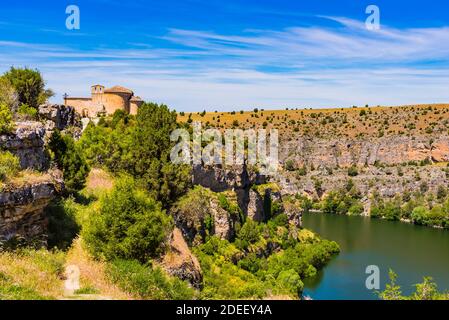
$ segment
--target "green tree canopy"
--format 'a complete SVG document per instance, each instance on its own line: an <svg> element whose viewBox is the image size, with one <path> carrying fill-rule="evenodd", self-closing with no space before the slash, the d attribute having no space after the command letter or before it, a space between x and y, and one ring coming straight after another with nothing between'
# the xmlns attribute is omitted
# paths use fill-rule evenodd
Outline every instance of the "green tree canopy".
<svg viewBox="0 0 449 320"><path fill-rule="evenodd" d="M49 147L53 154L53 159L58 167L63 172L66 189L69 193L73 193L82 189L85 185L86 179L89 172L89 167L85 159L83 154L71 136L67 135L62 135L59 130L55 130L50 139L49 143Z"/></svg>
<svg viewBox="0 0 449 320"><path fill-rule="evenodd" d="M11 69L3 75L3 78L8 80L9 82L14 88L17 94L18 100L20 104L25 104L31 107L36 108L41 104L54 95L53 91L45 88L45 82L41 74L38 70L35 70L27 68L17 68L11 67Z"/></svg>
<svg viewBox="0 0 449 320"><path fill-rule="evenodd" d="M145 190L138 188L136 184L131 177L121 177L116 183L112 191L100 200L100 210L95 214L91 215L89 223L83 231L83 237L89 245L95 256L113 260L117 258L128 259L135 259L143 263L147 262L150 258L159 256L164 250L164 243L172 229L172 220L161 208L161 204L155 201Z"/></svg>

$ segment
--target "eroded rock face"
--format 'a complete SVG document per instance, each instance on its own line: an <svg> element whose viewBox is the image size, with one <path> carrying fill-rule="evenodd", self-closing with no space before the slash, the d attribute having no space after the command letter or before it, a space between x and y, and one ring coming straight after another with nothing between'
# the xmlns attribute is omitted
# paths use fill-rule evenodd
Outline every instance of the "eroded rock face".
<svg viewBox="0 0 449 320"><path fill-rule="evenodd" d="M235 234L235 224L238 217L225 210L220 204L217 194L203 187L197 187L192 190L173 207L170 213L173 217L176 225L182 232L188 243L192 245L198 245L204 242L208 235L214 235L224 240L231 240Z"/></svg>
<svg viewBox="0 0 449 320"><path fill-rule="evenodd" d="M249 170L246 166L242 165L228 166L224 167L220 165L212 166L204 166L200 165L193 168L193 185L200 185L215 192L221 192L233 189L245 189L254 184L264 184L267 178L254 171Z"/></svg>
<svg viewBox="0 0 449 320"><path fill-rule="evenodd" d="M200 289L202 285L202 281L203 277L201 267L196 257L192 253L183 237L181 230L175 227L170 238L170 247L168 251L162 259L161 265L168 273L179 278L179 279L188 281L194 288Z"/></svg>
<svg viewBox="0 0 449 320"><path fill-rule="evenodd" d="M40 241L44 246L46 242L47 220L44 213L44 209L56 195L58 190L62 187L61 182L48 175L47 177L41 178L39 182L31 183L21 187L13 188L0 192L0 237L3 241L11 239L15 237L25 238L27 240Z"/></svg>
<svg viewBox="0 0 449 320"><path fill-rule="evenodd" d="M317 167L348 167L352 165L364 166L365 165L374 165L376 162L391 165L405 163L411 161L419 161L427 159L432 159L438 162L445 162L449 161L449 139L448 135L422 136L409 137L404 135L397 135L378 138L343 139L335 140L300 137L295 138L290 141L285 141L281 142L281 149L280 160L292 159L299 166L305 164Z"/></svg>
<svg viewBox="0 0 449 320"><path fill-rule="evenodd" d="M40 122L27 121L27 122L17 122L15 133L0 135L0 147L2 150L6 150L18 156L19 158L22 169L32 169L42 171L47 169L49 165L49 158L44 146L45 128Z"/></svg>
<svg viewBox="0 0 449 320"><path fill-rule="evenodd" d="M249 192L249 199L246 211L247 216L257 222L261 222L265 220L264 203L264 198L256 192L250 189Z"/></svg>
<svg viewBox="0 0 449 320"><path fill-rule="evenodd" d="M52 131L55 129L64 130L69 127L74 126L81 127L79 115L78 116L73 107L62 105L44 104L39 107L39 118L45 122L45 127L47 131Z"/></svg>
<svg viewBox="0 0 449 320"><path fill-rule="evenodd" d="M250 170L245 166L234 166L224 167L219 165L217 166L196 166L193 171L193 183L209 189L215 192L222 192L232 190L236 195L238 205L243 214L257 222L263 222L270 218L272 214L278 214L264 211L271 210L271 204L276 203L281 213L283 211L282 196L281 189L275 184L267 183L268 177L261 175L256 170ZM296 220L292 212L290 217ZM233 232L225 232L228 234L233 234ZM254 186L261 186L256 188L253 189ZM221 225L225 225L224 221Z"/></svg>
<svg viewBox="0 0 449 320"><path fill-rule="evenodd" d="M226 240L230 240L234 237L235 233L235 227L236 217L232 217L231 214L222 208L219 203L216 199L210 199L210 205L211 215L213 219L213 231L214 235L215 235L221 239Z"/></svg>

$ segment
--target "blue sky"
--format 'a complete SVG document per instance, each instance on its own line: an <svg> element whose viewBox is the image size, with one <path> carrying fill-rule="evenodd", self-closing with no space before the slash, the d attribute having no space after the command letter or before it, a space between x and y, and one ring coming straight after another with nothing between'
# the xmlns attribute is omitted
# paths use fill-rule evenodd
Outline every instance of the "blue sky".
<svg viewBox="0 0 449 320"><path fill-rule="evenodd" d="M180 111L251 109L255 107L271 108L300 107L346 107L354 105L389 105L449 102L449 2L441 0L426 1L300 0L217 1L213 0L163 1L73 0L72 2L60 1L34 1L26 4L22 1L2 1L0 13L0 71L5 71L11 66L26 66L41 69L50 87L56 91L55 102L61 101L63 92L75 96L88 96L90 84L101 83L110 86L118 84L131 88L146 100L167 104ZM366 7L371 4L378 5L381 15L381 29L377 31L366 30ZM66 30L66 7L71 4L77 5L81 12L81 30Z"/></svg>

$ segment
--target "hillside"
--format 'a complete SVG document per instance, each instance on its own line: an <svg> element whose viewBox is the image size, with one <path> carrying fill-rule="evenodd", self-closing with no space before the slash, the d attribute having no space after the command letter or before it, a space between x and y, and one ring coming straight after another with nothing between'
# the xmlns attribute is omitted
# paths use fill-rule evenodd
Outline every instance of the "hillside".
<svg viewBox="0 0 449 320"><path fill-rule="evenodd" d="M435 104L433 105L415 105L395 107L366 107L323 109L261 110L224 112L213 112L181 113L178 118L179 122L197 121L213 127L228 128L236 127L243 128L273 128L278 129L287 136L293 133L303 136L309 136L325 138L350 137L379 137L393 135L406 135L429 134L437 132L447 132L449 123L449 104Z"/></svg>
<svg viewBox="0 0 449 320"><path fill-rule="evenodd" d="M370 107L341 109L289 110L256 110L249 112L222 112L181 114L178 121L185 122L201 121L205 127L232 128L278 128L280 141L279 152L280 169L274 179L281 185L282 193L303 196L311 201L303 203L302 208L306 210L311 208L329 213L350 214L362 214L442 228L449 228L449 209L446 205L449 181L449 136L448 132L449 116L449 105L416 105L396 107Z"/></svg>

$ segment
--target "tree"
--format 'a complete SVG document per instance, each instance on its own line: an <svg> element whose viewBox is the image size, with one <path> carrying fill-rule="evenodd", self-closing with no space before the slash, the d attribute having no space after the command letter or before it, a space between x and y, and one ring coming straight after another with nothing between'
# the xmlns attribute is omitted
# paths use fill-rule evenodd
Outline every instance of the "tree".
<svg viewBox="0 0 449 320"><path fill-rule="evenodd" d="M49 89L45 89L45 82L41 74L38 70L34 70L26 68L17 68L11 67L11 69L2 76L9 81L9 82L14 88L17 93L19 104L25 104L31 107L36 108L41 104L46 102L46 100L54 95L53 91Z"/></svg>
<svg viewBox="0 0 449 320"><path fill-rule="evenodd" d="M61 135L60 131L56 129L50 138L49 147L53 154L53 159L59 169L63 171L64 181L67 192L74 193L82 189L85 185L86 179L89 172L89 167L82 153L72 137L68 135Z"/></svg>
<svg viewBox="0 0 449 320"><path fill-rule="evenodd" d="M379 293L379 298L383 300L403 300L404 298L402 295L401 288L400 286L396 284L397 276L395 272L390 269L389 272L390 284L386 284L386 286L385 290Z"/></svg>
<svg viewBox="0 0 449 320"><path fill-rule="evenodd" d="M152 193L155 199L162 202L166 208L180 196L185 193L191 184L190 167L186 165L181 165L173 164L170 160L170 152L174 145L170 138L170 133L178 127L176 120L176 112L171 112L166 105L159 105L151 103L147 103L142 105L139 109L136 120L136 124L132 138L133 143L131 152L133 157L128 160L132 163L130 172L134 177L142 179L147 186L147 190Z"/></svg>
<svg viewBox="0 0 449 320"><path fill-rule="evenodd" d="M83 231L83 237L94 255L111 260L119 258L124 259L135 259L143 263L147 263L150 258L156 257L163 253L165 242L172 229L172 221L162 208L161 204L154 200L147 191L138 187L131 177L123 177L117 181L112 191L100 200L100 208L96 214L91 215L86 227Z"/></svg>

